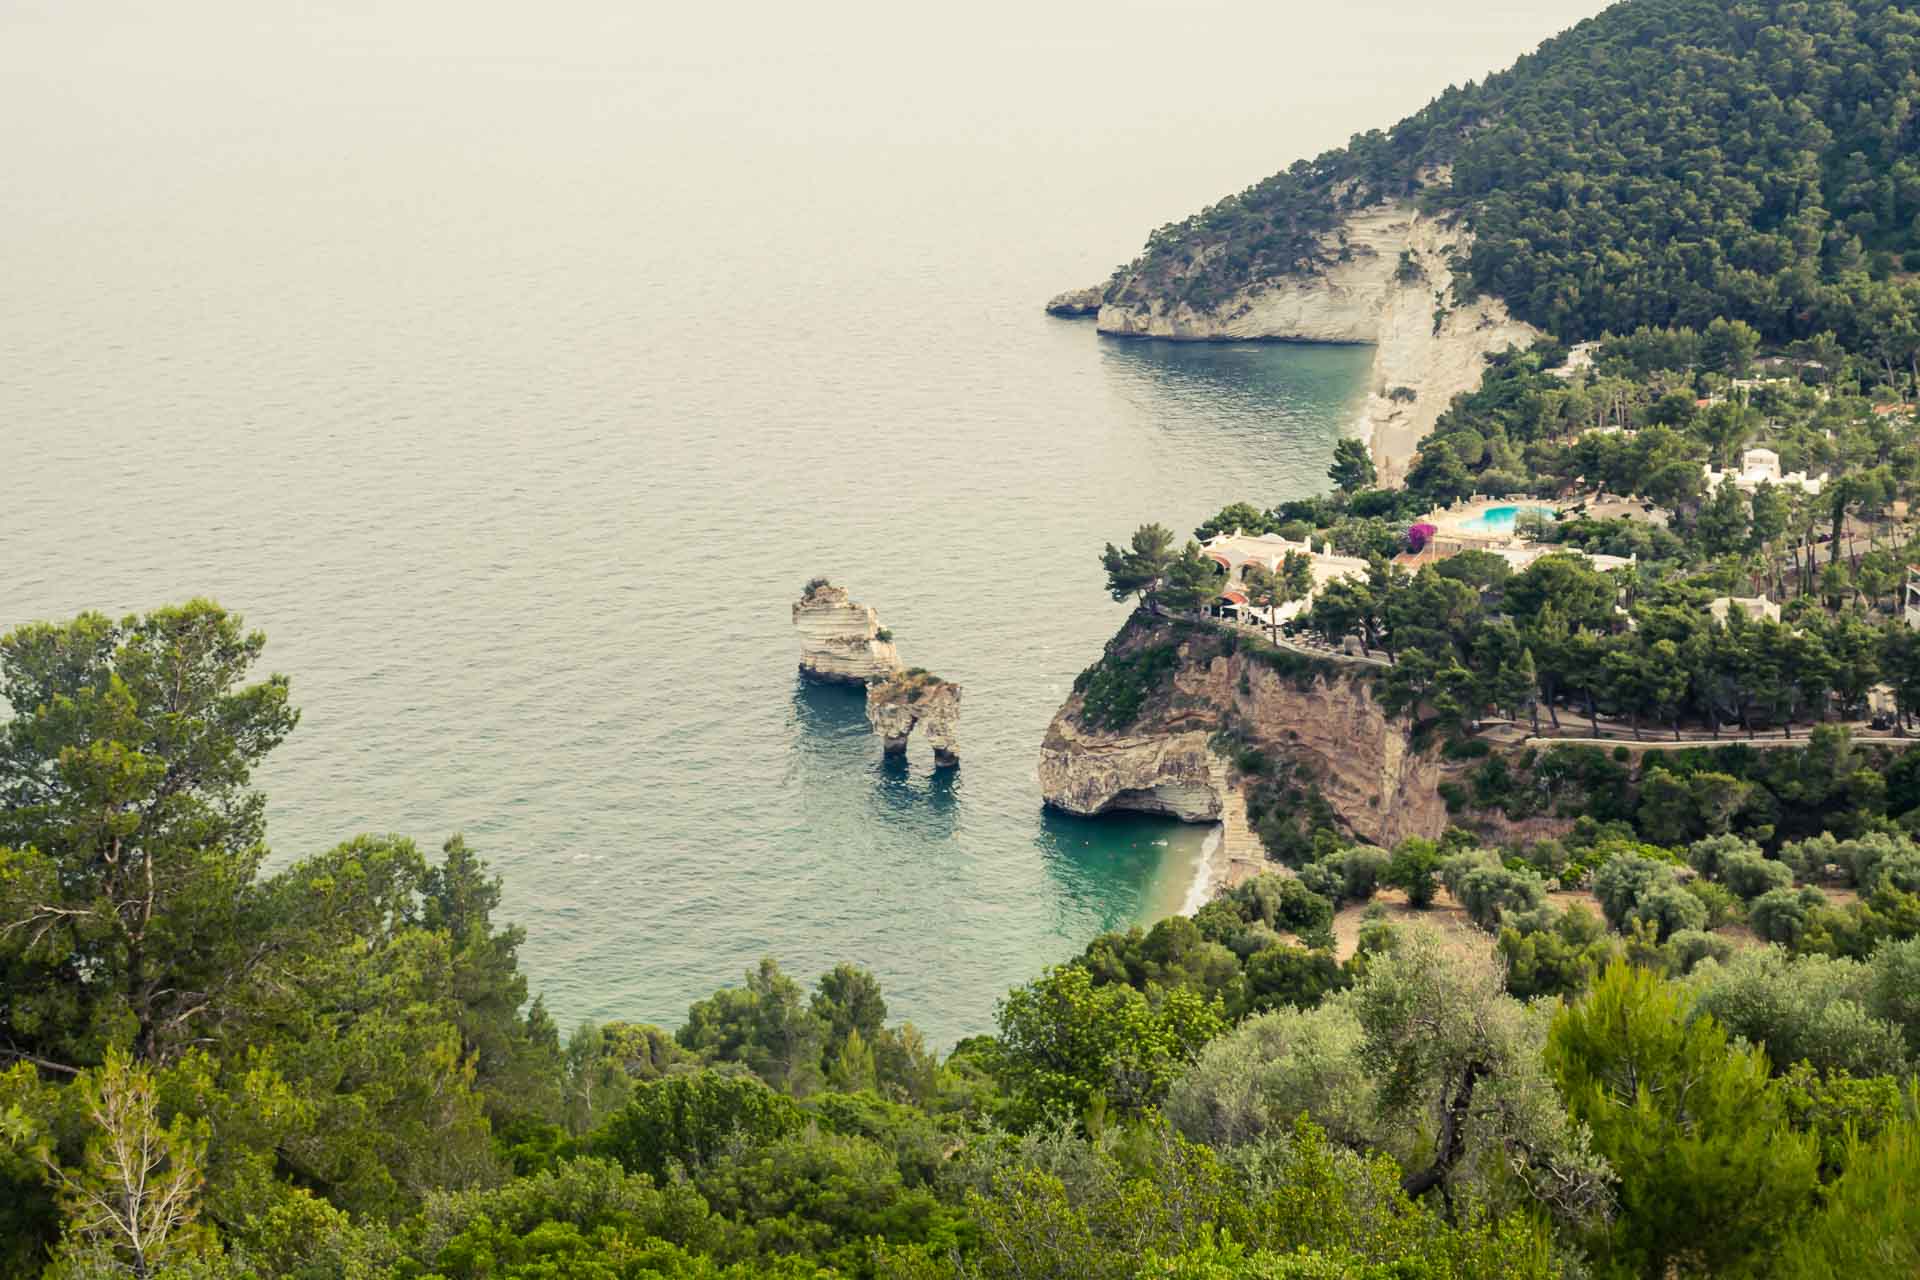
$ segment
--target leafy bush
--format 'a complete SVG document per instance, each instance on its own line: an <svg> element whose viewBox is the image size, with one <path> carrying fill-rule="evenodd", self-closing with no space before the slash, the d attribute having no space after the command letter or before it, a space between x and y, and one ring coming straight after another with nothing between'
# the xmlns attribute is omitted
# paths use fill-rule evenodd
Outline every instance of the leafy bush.
<svg viewBox="0 0 1920 1280"><path fill-rule="evenodd" d="M1143 648L1128 656L1109 654L1076 679L1075 690L1083 695L1081 718L1090 728L1117 731L1131 726L1138 717L1148 697L1166 685L1177 663L1177 648L1170 643Z"/></svg>
<svg viewBox="0 0 1920 1280"><path fill-rule="evenodd" d="M1756 853L1739 853L1729 858L1722 864L1721 878L1727 889L1744 901L1750 901L1772 891L1790 888L1794 879L1791 870L1781 862L1767 860Z"/></svg>
<svg viewBox="0 0 1920 1280"><path fill-rule="evenodd" d="M1791 946L1798 941L1808 923L1809 905L1800 894L1788 889L1778 889L1763 894L1748 906L1749 921L1755 933L1764 940Z"/></svg>
<svg viewBox="0 0 1920 1280"><path fill-rule="evenodd" d="M1391 856L1384 850L1371 846L1356 846L1345 851L1340 858L1342 878L1342 895L1346 900L1365 901L1373 897L1391 861Z"/></svg>
<svg viewBox="0 0 1920 1280"><path fill-rule="evenodd" d="M641 1084L632 1100L588 1139L590 1152L616 1160L623 1168L664 1181L675 1167L694 1170L739 1143L764 1143L797 1131L805 1121L797 1104L749 1076L724 1076L710 1071Z"/></svg>
<svg viewBox="0 0 1920 1280"><path fill-rule="evenodd" d="M1441 864L1440 852L1433 842L1417 838L1409 838L1396 847L1382 878L1382 883L1402 889L1406 893L1409 904L1417 908L1430 906L1439 890L1436 874Z"/></svg>
<svg viewBox="0 0 1920 1280"><path fill-rule="evenodd" d="M1793 1064L1805 1061L1822 1071L1844 1070L1867 1076L1905 1070L1905 1044L1898 1027L1867 1012L1872 975L1865 965L1824 956L1793 956L1773 946L1737 953L1716 968L1703 970L1694 980L1698 992L1697 1009L1718 1019L1731 1032L1765 1048L1776 1072L1784 1072Z"/></svg>
<svg viewBox="0 0 1920 1280"><path fill-rule="evenodd" d="M1238 911L1243 919L1263 923L1275 929L1300 934L1327 928L1331 923L1334 912L1332 903L1326 898L1313 892L1297 878L1268 872L1230 890L1220 897Z"/></svg>
<svg viewBox="0 0 1920 1280"><path fill-rule="evenodd" d="M1680 929L1673 932L1668 939L1666 948L1673 971L1682 974L1689 974L1708 960L1723 964L1733 955L1734 947L1732 941L1713 933L1695 929Z"/></svg>
<svg viewBox="0 0 1920 1280"><path fill-rule="evenodd" d="M1737 855L1750 854L1756 857L1763 856L1760 847L1741 837L1732 835L1719 835L1697 840L1690 845L1686 854L1687 863L1701 876L1716 879L1720 878L1723 866L1728 859Z"/></svg>
<svg viewBox="0 0 1920 1280"><path fill-rule="evenodd" d="M1532 870L1514 870L1498 865L1481 865L1466 873L1456 894L1476 926L1494 932L1509 914L1527 912L1537 909L1546 901L1546 885Z"/></svg>
<svg viewBox="0 0 1920 1280"><path fill-rule="evenodd" d="M1630 852L1624 852L1607 860L1593 875L1593 889L1609 925L1616 929L1623 928L1642 898L1654 890L1672 884L1674 873L1670 866Z"/></svg>
<svg viewBox="0 0 1920 1280"><path fill-rule="evenodd" d="M1739 917L1743 910L1741 900L1724 886L1703 879L1695 878L1681 887L1699 901L1707 913L1705 927L1709 929L1717 928Z"/></svg>
<svg viewBox="0 0 1920 1280"><path fill-rule="evenodd" d="M1663 942L1676 932L1685 930L1696 931L1704 928L1708 918L1708 909L1700 899L1670 881L1653 886L1637 900L1632 908L1630 919L1653 926L1658 940Z"/></svg>

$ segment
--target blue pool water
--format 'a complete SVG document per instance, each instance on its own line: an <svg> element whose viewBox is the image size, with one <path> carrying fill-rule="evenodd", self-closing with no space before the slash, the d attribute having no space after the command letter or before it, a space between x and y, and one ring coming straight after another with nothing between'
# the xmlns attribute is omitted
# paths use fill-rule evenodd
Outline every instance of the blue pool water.
<svg viewBox="0 0 1920 1280"><path fill-rule="evenodd" d="M1553 507L1506 505L1489 508L1473 519L1462 523L1459 528L1466 532L1495 534L1512 532L1518 519L1523 512L1550 518L1557 514Z"/></svg>

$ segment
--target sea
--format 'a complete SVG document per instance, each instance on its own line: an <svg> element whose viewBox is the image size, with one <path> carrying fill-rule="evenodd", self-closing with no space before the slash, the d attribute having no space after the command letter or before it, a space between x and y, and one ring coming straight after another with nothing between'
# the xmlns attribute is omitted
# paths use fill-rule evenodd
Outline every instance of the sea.
<svg viewBox="0 0 1920 1280"><path fill-rule="evenodd" d="M842 960L877 972L892 1010L942 1045L992 1028L996 1000L1099 934L1191 908L1206 830L1139 816L1081 820L1043 810L1034 771L1047 721L1127 614L1105 591L1097 553L1147 520L1185 532L1230 500L1269 504L1323 490L1332 444L1352 427L1370 359L1364 348L1117 341L1041 311L1052 293L1105 280L1158 227L1500 65L1600 6L1590 0L1360 0L1332 9L1223 0L667 5L654 0L189 0L0 0L0 488L0 626L212 596L268 633L267 666L290 676L302 723L256 776L270 798L271 870L362 832L401 832L430 848L461 831L499 874L531 984L563 1024L620 1018L678 1025L689 1005L769 954L804 982ZM878 609L905 658L964 686L961 767L938 773L918 740L903 764L883 762L857 692L800 683L789 605L816 574Z"/></svg>

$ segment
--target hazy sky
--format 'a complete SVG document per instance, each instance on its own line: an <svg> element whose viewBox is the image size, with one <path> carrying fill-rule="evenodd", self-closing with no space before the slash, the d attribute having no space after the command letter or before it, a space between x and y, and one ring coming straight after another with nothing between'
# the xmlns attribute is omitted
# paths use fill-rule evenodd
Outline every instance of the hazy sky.
<svg viewBox="0 0 1920 1280"><path fill-rule="evenodd" d="M673 4L652 0L376 0L288 3L283 0L5 0L0 5L0 112L15 125L0 137L12 197L0 192L0 219L25 207L70 216L171 201L196 181L241 176L247 184L351 180L368 156L409 160L432 172L527 165L531 141L558 166L644 163L679 181L676 152L768 152L867 146L1057 149L1064 181L1083 164L1109 168L1136 157L1156 221L1174 216L1363 128L1388 125L1452 81L1480 76L1602 6L1591 0L1347 0L1339 5L1228 0L982 0L948 7L852 2Z"/></svg>

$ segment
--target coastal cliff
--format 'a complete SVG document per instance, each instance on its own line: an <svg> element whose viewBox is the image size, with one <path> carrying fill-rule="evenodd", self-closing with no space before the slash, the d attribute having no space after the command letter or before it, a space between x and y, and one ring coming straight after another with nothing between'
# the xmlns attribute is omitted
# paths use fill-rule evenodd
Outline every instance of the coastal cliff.
<svg viewBox="0 0 1920 1280"><path fill-rule="evenodd" d="M1453 261L1470 250L1470 232L1419 212L1410 201L1377 204L1345 216L1322 246L1328 264L1311 274L1282 276L1241 287L1215 302L1197 305L1173 299L1176 277L1143 296L1141 283L1115 292L1128 300L1101 305L1096 323L1100 333L1190 341L1271 340L1372 345L1375 351L1360 428L1369 439L1385 484L1401 477L1418 443L1455 395L1478 386L1487 355L1536 341L1538 330L1511 317L1500 300L1484 296L1467 303L1456 299ZM1225 252L1223 244L1196 256L1188 271L1204 270L1209 252Z"/></svg>
<svg viewBox="0 0 1920 1280"><path fill-rule="evenodd" d="M1409 836L1438 837L1449 819L1439 788L1446 769L1435 751L1414 751L1402 722L1388 718L1375 697L1369 669L1304 658L1291 670L1278 669L1266 651L1237 644L1228 634L1135 619L1108 648L1111 659L1172 645L1172 661L1162 684L1148 692L1134 721L1118 731L1088 723L1088 686L1078 687L1048 727L1038 771L1044 802L1073 814L1092 815L1117 810L1144 810L1196 822L1218 820L1227 782L1215 764L1214 735L1230 726L1245 743L1301 764L1337 817L1358 839L1387 846Z"/></svg>
<svg viewBox="0 0 1920 1280"><path fill-rule="evenodd" d="M800 673L807 678L828 683L863 684L889 678L900 669L900 660L890 637L880 625L874 609L851 601L846 590L819 579L809 583L804 595L792 606L792 619L801 639Z"/></svg>

